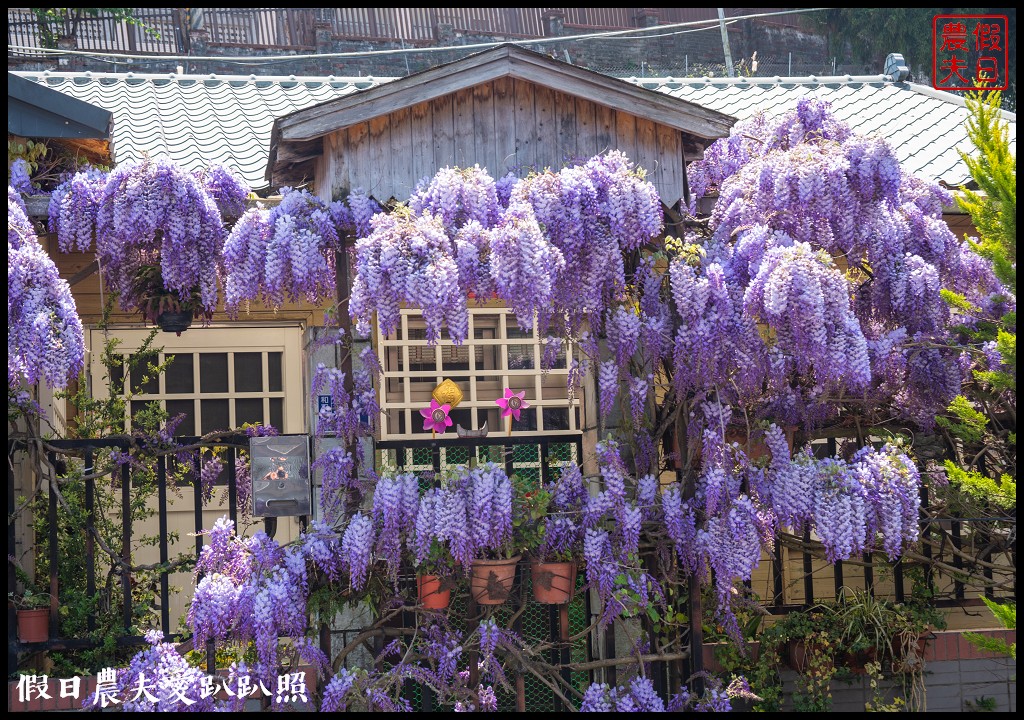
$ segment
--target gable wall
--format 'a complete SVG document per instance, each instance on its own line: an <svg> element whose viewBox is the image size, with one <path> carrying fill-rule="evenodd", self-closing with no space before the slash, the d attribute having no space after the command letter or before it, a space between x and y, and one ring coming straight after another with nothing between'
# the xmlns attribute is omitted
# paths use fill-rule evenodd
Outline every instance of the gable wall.
<svg viewBox="0 0 1024 720"><path fill-rule="evenodd" d="M560 169L570 157L585 158L617 148L644 169L669 207L682 197L684 164L681 131L523 80L503 77L432 100L421 102L325 136L323 156L317 165L316 186L324 200L338 199L347 191L360 188L382 202L392 198L406 201L418 181L447 166L470 167L477 163L497 179L510 170L522 177L533 169Z"/></svg>

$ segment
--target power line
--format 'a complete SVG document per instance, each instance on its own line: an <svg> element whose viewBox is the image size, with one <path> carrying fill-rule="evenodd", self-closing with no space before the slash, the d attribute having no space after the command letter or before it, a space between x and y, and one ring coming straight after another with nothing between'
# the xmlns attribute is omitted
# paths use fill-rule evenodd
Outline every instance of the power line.
<svg viewBox="0 0 1024 720"><path fill-rule="evenodd" d="M8 45L9 50L30 51L34 54L69 56L70 55L97 58L113 57L155 61L217 61L222 62L228 59L236 63L267 64L284 61L341 58L362 58L386 55L418 54L444 51L484 49L506 44L525 45L539 45L591 39L640 39L669 36L695 30L683 30L677 33L664 33L652 36L622 37L633 34L709 25L696 30L709 29L718 26L719 19L710 19L664 25L588 34L461 45L440 46L334 53L270 56L234 56L148 55L121 53L55 49L16 45ZM736 21L823 11L830 8L802 8L796 10L769 12L730 17L730 24Z"/></svg>

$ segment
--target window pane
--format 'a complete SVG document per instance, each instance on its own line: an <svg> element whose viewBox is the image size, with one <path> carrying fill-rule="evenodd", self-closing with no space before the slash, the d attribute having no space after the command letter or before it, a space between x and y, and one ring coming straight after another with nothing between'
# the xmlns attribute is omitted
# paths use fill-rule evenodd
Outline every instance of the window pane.
<svg viewBox="0 0 1024 720"><path fill-rule="evenodd" d="M283 398L272 398L269 400L270 410L270 424L280 432L284 432L283 425Z"/></svg>
<svg viewBox="0 0 1024 720"><path fill-rule="evenodd" d="M121 383L124 379L125 373L125 369L122 356L118 355L115 358L115 364L107 366L109 382L112 388L119 388Z"/></svg>
<svg viewBox="0 0 1024 720"><path fill-rule="evenodd" d="M479 345L474 347L475 357L475 370L496 370L501 368L498 360L500 347L497 345Z"/></svg>
<svg viewBox="0 0 1024 720"><path fill-rule="evenodd" d="M382 358L383 362L383 369L386 371L404 371L403 354L403 350L399 347L388 347Z"/></svg>
<svg viewBox="0 0 1024 720"><path fill-rule="evenodd" d="M569 430L569 417L568 408L545 408L543 411L543 420L545 430Z"/></svg>
<svg viewBox="0 0 1024 720"><path fill-rule="evenodd" d="M138 394L159 394L159 380L157 375L149 372L147 368L148 362L139 362L130 373L129 381L134 391ZM144 378L147 381L143 382Z"/></svg>
<svg viewBox="0 0 1024 720"><path fill-rule="evenodd" d="M476 380L476 400L486 403L492 403L497 399L503 397L503 392L504 386L501 377L489 376L478 376Z"/></svg>
<svg viewBox="0 0 1024 720"><path fill-rule="evenodd" d="M259 398L253 398L249 399L237 399L235 402L235 426L240 428L245 422L262 424L264 422L263 409L263 400Z"/></svg>
<svg viewBox="0 0 1024 720"><path fill-rule="evenodd" d="M389 434L405 434L405 411L401 409L393 409L385 411L386 432Z"/></svg>
<svg viewBox="0 0 1024 720"><path fill-rule="evenodd" d="M509 314L506 318L506 334L509 339L517 339L532 338L533 336L533 330L525 331L520 328L513 314Z"/></svg>
<svg viewBox="0 0 1024 720"><path fill-rule="evenodd" d="M437 385L436 378L415 378L409 380L411 402L418 407L425 407L429 405L432 396L432 392Z"/></svg>
<svg viewBox="0 0 1024 720"><path fill-rule="evenodd" d="M451 410L449 414L454 424L445 432L445 437L449 437L449 432L453 437L457 435L457 428L460 424L464 430L470 430L474 429L472 426L471 412L469 409L457 408Z"/></svg>
<svg viewBox="0 0 1024 720"><path fill-rule="evenodd" d="M229 400L225 399L214 399L212 400L201 400L202 425L201 433L204 434L218 430L224 430L230 428L229 411Z"/></svg>
<svg viewBox="0 0 1024 720"><path fill-rule="evenodd" d="M442 366L445 371L455 371L460 370L465 371L469 371L469 353L468 349L465 345L459 346L452 346L442 348Z"/></svg>
<svg viewBox="0 0 1024 720"><path fill-rule="evenodd" d="M521 412L520 420L512 419L512 427L513 431L537 431L537 422L536 409L532 408Z"/></svg>
<svg viewBox="0 0 1024 720"><path fill-rule="evenodd" d="M568 396L567 383L567 376L563 374L552 374L542 376L542 397L546 400L566 400Z"/></svg>
<svg viewBox="0 0 1024 720"><path fill-rule="evenodd" d="M507 350L508 370L525 370L534 368L534 354L532 345L508 345Z"/></svg>
<svg viewBox="0 0 1024 720"><path fill-rule="evenodd" d="M413 346L408 349L410 364L409 371L436 371L437 367L436 362L436 354L434 346Z"/></svg>
<svg viewBox="0 0 1024 720"><path fill-rule="evenodd" d="M474 327L474 338L479 339L493 339L496 335L496 329L498 325L498 315L477 315L473 317Z"/></svg>
<svg viewBox="0 0 1024 720"><path fill-rule="evenodd" d="M550 353L545 342L541 347L541 351L542 363L545 362L545 355L548 354L547 362L552 363L547 369L566 369L566 362L565 343L560 343L557 350L553 353Z"/></svg>
<svg viewBox="0 0 1024 720"><path fill-rule="evenodd" d="M478 417L481 428L486 422L488 430L488 434L492 436L497 434L501 434L507 432L507 420L501 417L499 409L495 406L494 408L478 409ZM480 429L479 427L474 429Z"/></svg>
<svg viewBox="0 0 1024 720"><path fill-rule="evenodd" d="M193 355L189 353L175 354L165 374L166 392L170 394L194 393L193 360Z"/></svg>
<svg viewBox="0 0 1024 720"><path fill-rule="evenodd" d="M176 429L176 435L185 436L193 436L196 434L194 412L194 402L191 400L169 400L165 402L165 407L171 419L183 412L186 416L182 423Z"/></svg>
<svg viewBox="0 0 1024 720"><path fill-rule="evenodd" d="M264 391L262 368L262 353L234 353L234 379L236 392L260 392Z"/></svg>
<svg viewBox="0 0 1024 720"><path fill-rule="evenodd" d="M282 361L283 353L279 352L268 352L268 390L271 392L279 392L283 389L282 372Z"/></svg>
<svg viewBox="0 0 1024 720"><path fill-rule="evenodd" d="M132 425L134 429L135 426L135 419L137 415L140 411L144 410L147 405L153 401L132 401L131 403L130 412L132 420Z"/></svg>
<svg viewBox="0 0 1024 720"><path fill-rule="evenodd" d="M201 353L200 358L200 388L202 393L228 393L228 369L226 353Z"/></svg>

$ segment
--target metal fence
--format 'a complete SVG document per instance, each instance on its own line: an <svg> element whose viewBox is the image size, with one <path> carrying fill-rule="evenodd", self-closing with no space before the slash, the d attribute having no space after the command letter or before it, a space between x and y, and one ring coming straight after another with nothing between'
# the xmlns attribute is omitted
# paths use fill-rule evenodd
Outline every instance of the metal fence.
<svg viewBox="0 0 1024 720"><path fill-rule="evenodd" d="M132 12L142 25L131 24L100 12L95 16L84 14L78 19L77 50L123 52L147 54L177 54L189 52L188 29L206 29L214 46L307 50L316 47L315 23L327 23L337 39L402 42L417 46L436 42L440 25L449 25L455 33L511 39L546 37L546 15L557 12L569 34L632 29L647 23L664 24L717 20L716 8L562 8L367 8L132 8ZM39 18L28 8L8 8L8 45L41 49ZM771 24L802 27L809 21L796 13L758 20ZM729 8L727 16L780 11L784 8Z"/></svg>
<svg viewBox="0 0 1024 720"><path fill-rule="evenodd" d="M982 604L977 595L1015 597L1015 516L996 518L957 518L923 522L922 551L927 559L943 562L950 571L940 586L930 574L925 580L936 593L935 606L966 607ZM379 442L376 448L384 465L419 474L423 483L431 483L435 475L454 465L492 461L528 480L546 483L556 479L562 467L583 457L580 437L504 437ZM903 559L891 564L867 553L860 562L841 562L830 567L809 551L810 533L803 534L803 546L785 550L778 544L762 579L768 586L760 595L769 613L784 614L839 596L841 588L861 585L866 592L903 602L909 594ZM509 606L498 610L498 621L507 620L524 638L551 642L550 663L556 666L594 662L597 658L616 658L615 625L602 634L589 634L585 643L568 644L565 639L590 627L594 617L587 592L577 592L571 603L561 606L541 605L531 600L530 579L520 566ZM97 480L91 473L100 454L129 450L124 440L50 440L52 464L60 470L72 455L85 471L81 489L88 533L82 540L81 561L86 593L91 598L99 588L97 548L92 532L97 519ZM44 643L19 643L12 609L9 604L9 670L14 673L29 653L45 650L78 650L96 645L83 637L65 637L61 633L57 496L46 488L44 495L48 537L36 537L37 550L48 558L51 639ZM142 638L131 635L134 615L132 560L134 485L131 464L123 464L113 479L119 496L120 534L117 558L106 564L117 584L109 602L119 609L124 635L119 641L123 646L142 645ZM561 710L560 700L541 682L529 676L516 678L516 693L498 694L501 709ZM156 480L159 564L164 568L171 561L168 534L168 494L176 485L168 480L169 458L161 455L156 461ZM217 439L216 448L224 449L227 515L237 523L239 516L237 481L238 449L248 448L248 437L241 435ZM193 488L194 557L202 551L204 523L199 455L193 454L190 467L177 468L178 485ZM699 658L680 657L672 661L653 663L649 673L662 696L699 667ZM468 635L482 615L465 592L454 597L450 616ZM159 576L160 627L168 639L179 640L170 611L170 585L167 571ZM410 684L406 691L416 710L437 710L430 689ZM25 447L9 440L8 508L16 508L14 459ZM593 680L593 670L579 671L564 667L561 671L566 682L581 690ZM361 628L335 628L321 633L321 645L330 656L333 635L345 642ZM1009 563L1013 591L1004 582L998 594L993 569L999 559ZM974 568L961 551L975 542L977 563ZM12 553L16 545L15 521L9 517L8 544ZM615 664L604 667L604 681L615 684ZM835 441L819 443L822 454L835 454ZM989 582L973 587L967 578L972 571ZM407 612L398 623L413 627L415 613ZM9 562L9 591L17 587L13 565ZM1000 539L987 529L992 522L1001 523ZM216 667L212 645L207 648L208 668ZM181 445L196 445L198 438L176 438ZM700 622L700 612L689 612L690 622ZM88 631L96 629L96 617L89 617ZM411 593L412 575L402 579Z"/></svg>
<svg viewBox="0 0 1024 720"><path fill-rule="evenodd" d="M256 8L237 9L233 8L203 8L203 27L209 34L211 45L276 49L313 50L316 46L314 22L314 11L310 9Z"/></svg>
<svg viewBox="0 0 1024 720"><path fill-rule="evenodd" d="M171 8L134 8L134 17L142 24L132 24L101 13L96 16L84 15L79 18L76 35L76 49L89 51L142 54L178 54L187 50L187 33L179 10ZM29 8L8 8L8 35L9 55L13 52L9 47L43 48L45 44L40 31L39 20ZM18 50L15 54L23 57L33 55L32 50ZM64 30L55 28L54 33L59 37Z"/></svg>

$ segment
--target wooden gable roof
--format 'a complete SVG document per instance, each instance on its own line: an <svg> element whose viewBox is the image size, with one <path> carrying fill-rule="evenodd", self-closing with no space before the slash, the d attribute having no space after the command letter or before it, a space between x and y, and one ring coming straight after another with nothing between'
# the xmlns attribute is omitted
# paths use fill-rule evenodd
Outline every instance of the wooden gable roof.
<svg viewBox="0 0 1024 720"><path fill-rule="evenodd" d="M391 195L398 198L422 177L445 165L484 165L495 177L505 173L502 158L514 167L559 167L570 155L583 156L625 145L624 152L643 144L654 148L659 135L666 150L672 146L679 177L662 195L670 203L682 196L684 152L692 159L711 142L728 134L735 118L513 45L502 46L278 118L272 132L267 178L274 186L317 179L317 188L325 196L359 186L384 201ZM348 163L342 177L323 165L335 162L333 155L361 152L371 154L364 163ZM379 164L398 155L407 157L410 168L381 181ZM414 157L425 144L440 146L419 164ZM569 142L544 144L544 133L553 133ZM664 152L648 151L649 161L663 161ZM526 95L539 97L529 100L529 112L522 112ZM592 127L603 122L611 132ZM359 149L357 143L380 146ZM615 132L623 124L631 129Z"/></svg>

